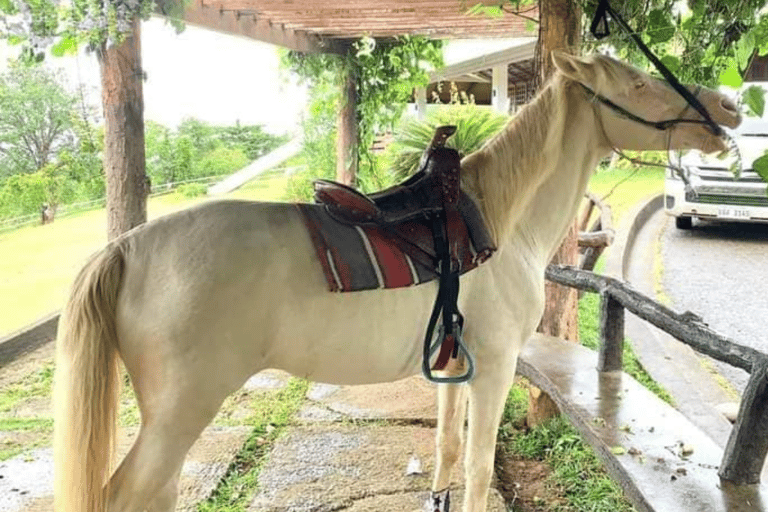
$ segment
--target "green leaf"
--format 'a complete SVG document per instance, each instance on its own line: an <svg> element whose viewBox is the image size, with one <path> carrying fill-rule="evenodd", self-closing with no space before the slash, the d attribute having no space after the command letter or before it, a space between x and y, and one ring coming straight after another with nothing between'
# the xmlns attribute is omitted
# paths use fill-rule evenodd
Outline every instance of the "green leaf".
<svg viewBox="0 0 768 512"><path fill-rule="evenodd" d="M681 62L679 58L673 55L668 54L660 58L661 62L674 74L680 68Z"/></svg>
<svg viewBox="0 0 768 512"><path fill-rule="evenodd" d="M735 47L735 52L738 65L740 70L745 70L748 65L755 48L755 41L754 34L749 33L744 35L738 42Z"/></svg>
<svg viewBox="0 0 768 512"><path fill-rule="evenodd" d="M750 113L758 117L762 117L765 109L765 90L758 86L754 85L747 88L742 94L742 99L744 103L748 108Z"/></svg>
<svg viewBox="0 0 768 512"><path fill-rule="evenodd" d="M611 452L615 455L623 455L626 453L626 449L621 446L615 446L611 448Z"/></svg>
<svg viewBox="0 0 768 512"><path fill-rule="evenodd" d="M768 151L753 162L753 169L761 176L764 181L768 182Z"/></svg>
<svg viewBox="0 0 768 512"><path fill-rule="evenodd" d="M67 54L72 54L76 52L77 48L77 42L75 38L67 36L61 39L51 47L51 53L57 57L61 57Z"/></svg>
<svg viewBox="0 0 768 512"><path fill-rule="evenodd" d="M663 10L659 9L656 9L649 12L648 17L648 25L647 32L652 43L661 43L670 40L674 35L675 29L669 17L669 14Z"/></svg>
<svg viewBox="0 0 768 512"><path fill-rule="evenodd" d="M737 65L735 61L731 61L728 67L725 71L721 72L719 77L719 81L722 85L726 85L734 88L738 88L742 85L743 81Z"/></svg>

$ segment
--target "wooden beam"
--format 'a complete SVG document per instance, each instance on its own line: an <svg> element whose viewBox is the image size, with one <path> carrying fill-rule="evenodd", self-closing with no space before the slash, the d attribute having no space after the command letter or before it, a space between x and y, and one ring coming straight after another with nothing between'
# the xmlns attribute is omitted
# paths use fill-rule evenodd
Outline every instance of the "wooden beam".
<svg viewBox="0 0 768 512"><path fill-rule="evenodd" d="M299 2L288 2L284 0L204 0L205 5L224 6L243 10L248 9L268 9L297 12L305 12L333 10L377 9L410 9L439 8L446 11L467 11L470 5L483 4L487 6L494 6L499 4L498 0L475 0L470 3L461 2L456 0L359 0L352 2L348 0L303 0Z"/></svg>
<svg viewBox="0 0 768 512"><path fill-rule="evenodd" d="M250 14L245 15L236 11L209 7L204 4L203 0L193 0L186 4L183 16L183 21L188 24L216 31L261 41L306 53L342 53L344 45L334 40L327 40L315 34L311 34L305 31L288 29L281 25L274 24L269 21ZM167 7L167 3L175 3L184 0L168 0L158 3L157 14L167 17L170 11Z"/></svg>

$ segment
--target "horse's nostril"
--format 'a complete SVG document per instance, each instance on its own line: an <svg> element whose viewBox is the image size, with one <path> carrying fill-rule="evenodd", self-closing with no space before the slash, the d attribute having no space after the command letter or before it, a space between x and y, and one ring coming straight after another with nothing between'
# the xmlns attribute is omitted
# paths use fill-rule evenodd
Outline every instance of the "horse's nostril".
<svg viewBox="0 0 768 512"><path fill-rule="evenodd" d="M729 99L722 99L721 102L721 106L726 110L732 113L736 114L740 113L738 107L734 102Z"/></svg>

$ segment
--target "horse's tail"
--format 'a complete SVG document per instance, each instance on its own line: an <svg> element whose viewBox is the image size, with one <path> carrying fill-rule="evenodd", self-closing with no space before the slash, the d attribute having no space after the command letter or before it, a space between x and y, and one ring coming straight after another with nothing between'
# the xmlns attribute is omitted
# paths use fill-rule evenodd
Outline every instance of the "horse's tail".
<svg viewBox="0 0 768 512"><path fill-rule="evenodd" d="M90 260L76 278L68 302L59 322L54 385L54 411L55 511L60 512L102 512L106 511L107 489L115 446L116 415L120 381L119 377L116 326L116 304L124 267L124 251L120 242L109 245Z"/></svg>

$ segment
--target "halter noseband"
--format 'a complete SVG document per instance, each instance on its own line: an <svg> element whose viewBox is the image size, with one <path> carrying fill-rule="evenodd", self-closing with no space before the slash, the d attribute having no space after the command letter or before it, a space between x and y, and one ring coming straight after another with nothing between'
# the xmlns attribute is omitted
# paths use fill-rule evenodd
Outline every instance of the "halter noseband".
<svg viewBox="0 0 768 512"><path fill-rule="evenodd" d="M641 117L630 112L624 108L618 105L609 99L597 93L583 84L579 83L583 89L587 92L590 97L600 102L615 112L624 117L640 124L654 128L661 131L665 131L673 127L678 124L685 123L700 124L709 125L711 121L704 119L690 119L678 118L659 121L649 121ZM701 88L697 88L697 91L691 96L695 98ZM682 115L688 108L690 104L679 114Z"/></svg>

